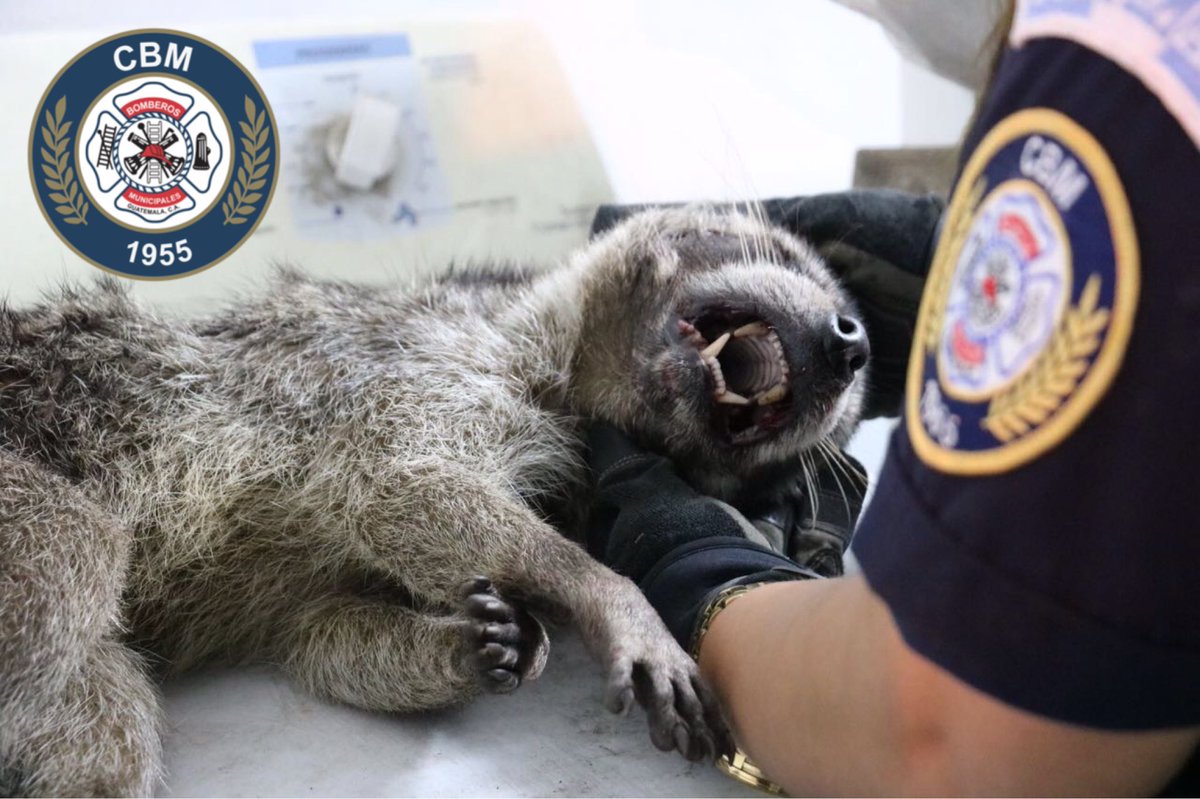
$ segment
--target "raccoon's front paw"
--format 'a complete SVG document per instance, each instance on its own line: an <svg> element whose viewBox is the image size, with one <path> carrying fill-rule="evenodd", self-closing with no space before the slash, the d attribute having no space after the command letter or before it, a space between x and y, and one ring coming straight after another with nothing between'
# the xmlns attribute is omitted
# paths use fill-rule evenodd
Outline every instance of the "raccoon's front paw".
<svg viewBox="0 0 1200 799"><path fill-rule="evenodd" d="M472 663L485 690L495 693L509 693L517 689L522 681L536 679L545 667L549 649L549 641L545 629L538 620L522 608L504 600L488 578L480 576L467 581L462 588L467 623L464 630Z"/></svg>
<svg viewBox="0 0 1200 799"><path fill-rule="evenodd" d="M636 652L618 651L609 672L605 704L611 712L624 714L635 701L646 710L652 744L664 752L676 749L690 761L710 760L733 751L733 739L716 697L703 681L695 663L670 640L670 646Z"/></svg>

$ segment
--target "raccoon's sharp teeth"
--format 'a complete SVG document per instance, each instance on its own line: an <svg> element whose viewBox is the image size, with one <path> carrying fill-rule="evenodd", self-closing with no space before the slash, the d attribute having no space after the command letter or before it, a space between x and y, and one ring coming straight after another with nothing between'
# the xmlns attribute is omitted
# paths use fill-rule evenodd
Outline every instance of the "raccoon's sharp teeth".
<svg viewBox="0 0 1200 799"><path fill-rule="evenodd" d="M734 338L739 338L749 336L762 336L771 331L763 321L755 321L743 325L734 330L732 334Z"/></svg>
<svg viewBox="0 0 1200 799"><path fill-rule="evenodd" d="M771 404L775 403L783 399L787 393L787 386L783 383L779 383L758 397L757 400L760 405Z"/></svg>
<svg viewBox="0 0 1200 799"><path fill-rule="evenodd" d="M722 369L715 357L702 357L702 361L705 365L713 379L715 387L715 393L719 395L725 392L726 386Z"/></svg>
<svg viewBox="0 0 1200 799"><path fill-rule="evenodd" d="M705 349L701 351L701 355L706 358L710 357L714 358L719 354L731 337L730 333L726 332L710 344Z"/></svg>
<svg viewBox="0 0 1200 799"><path fill-rule="evenodd" d="M750 400L732 391L725 391L715 396L715 401L722 404L739 405L746 405L750 404Z"/></svg>
<svg viewBox="0 0 1200 799"><path fill-rule="evenodd" d="M768 335L768 340L772 345L775 351L778 363L782 372L784 382L788 378L789 372L785 351L781 341L775 331L771 330Z"/></svg>

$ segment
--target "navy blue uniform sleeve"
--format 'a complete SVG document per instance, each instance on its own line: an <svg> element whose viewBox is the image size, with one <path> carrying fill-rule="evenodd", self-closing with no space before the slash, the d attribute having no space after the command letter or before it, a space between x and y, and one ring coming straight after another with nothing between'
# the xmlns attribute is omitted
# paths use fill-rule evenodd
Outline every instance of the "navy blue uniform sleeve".
<svg viewBox="0 0 1200 799"><path fill-rule="evenodd" d="M1099 52L1064 38L1036 38L1005 54L988 99L964 149L964 165L934 262L907 382L908 404L853 547L871 586L887 603L908 646L968 683L1009 704L1058 720L1109 729L1145 729L1200 724L1200 324L1200 158L1196 144L1148 85Z"/></svg>

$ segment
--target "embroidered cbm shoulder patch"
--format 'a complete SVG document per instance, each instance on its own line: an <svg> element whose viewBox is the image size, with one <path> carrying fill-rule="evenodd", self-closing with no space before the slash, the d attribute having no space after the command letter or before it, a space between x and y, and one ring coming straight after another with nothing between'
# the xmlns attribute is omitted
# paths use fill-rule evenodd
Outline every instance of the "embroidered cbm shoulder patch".
<svg viewBox="0 0 1200 799"><path fill-rule="evenodd" d="M1121 364L1132 328L1139 287L1138 248L1129 206L1116 170L1098 142L1082 127L1058 111L1039 108L1020 111L999 122L984 138L965 166L950 204L917 323L907 382L906 415L908 434L921 460L940 471L968 475L992 474L1012 470L1042 455L1070 435L1103 396Z"/></svg>

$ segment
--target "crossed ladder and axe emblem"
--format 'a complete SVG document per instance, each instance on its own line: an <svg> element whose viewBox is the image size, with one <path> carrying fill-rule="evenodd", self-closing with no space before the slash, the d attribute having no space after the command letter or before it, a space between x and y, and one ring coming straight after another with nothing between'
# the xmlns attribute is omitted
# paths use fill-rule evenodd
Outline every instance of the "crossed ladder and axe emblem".
<svg viewBox="0 0 1200 799"><path fill-rule="evenodd" d="M151 121L149 128L143 121L136 126L142 131L142 137L131 131L126 139L139 147L143 150L136 155L126 157L122 160L130 174L143 178L143 172L155 173L159 168L166 169L171 176L175 175L182 166L184 159L166 152L167 148L179 141L179 137L175 131L169 129L165 136L161 135L161 123Z"/></svg>

